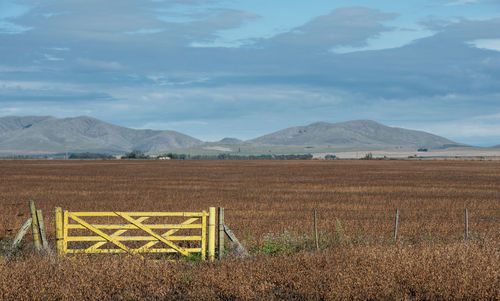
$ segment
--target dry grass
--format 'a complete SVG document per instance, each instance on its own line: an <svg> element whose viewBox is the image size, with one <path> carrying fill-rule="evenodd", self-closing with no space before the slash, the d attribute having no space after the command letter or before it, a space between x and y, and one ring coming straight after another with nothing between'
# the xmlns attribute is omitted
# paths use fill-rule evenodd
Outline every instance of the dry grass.
<svg viewBox="0 0 500 301"><path fill-rule="evenodd" d="M500 258L498 246L476 243L453 243L442 245L426 245L415 248L396 245L388 246L344 246L338 249L317 253L300 253L290 256L269 257L263 256L245 260L230 259L212 264L199 264L141 261L134 258L115 258L111 257L68 259L55 263L46 258L31 257L0 265L0 299L31 300L35 299L52 300L137 300L178 299L201 300L251 300L296 299L300 300L381 299L417 300L483 299L498 300L500 296Z"/></svg>
<svg viewBox="0 0 500 301"><path fill-rule="evenodd" d="M44 212L49 237L54 237L53 210L56 205L74 211L100 211L111 210L134 211L199 211L215 205L226 207L226 221L242 241L254 252L265 252L286 240L290 245L280 246L279 253L289 253L293 255L267 256L261 255L249 260L229 260L214 264L140 262L126 257L83 258L55 263L39 257L25 256L0 265L2 281L0 295L5 299L307 299L500 299L500 162L493 161L164 161L0 161L0 235L5 240L11 238L28 216L27 201L32 198ZM323 252L311 253L312 209L318 209ZM469 208L472 241L464 244L464 208ZM400 209L399 242L392 242L395 207ZM32 274L33 267L37 268L39 277Z"/></svg>

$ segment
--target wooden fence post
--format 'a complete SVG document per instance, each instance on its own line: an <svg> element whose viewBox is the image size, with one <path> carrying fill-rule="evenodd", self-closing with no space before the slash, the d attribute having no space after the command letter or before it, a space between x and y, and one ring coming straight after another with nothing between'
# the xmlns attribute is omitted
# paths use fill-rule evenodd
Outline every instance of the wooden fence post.
<svg viewBox="0 0 500 301"><path fill-rule="evenodd" d="M466 207L465 212L465 240L468 240L469 236L469 231L468 214L468 210Z"/></svg>
<svg viewBox="0 0 500 301"><path fill-rule="evenodd" d="M39 227L39 231L42 243L42 246L45 251L50 252L50 251L46 237L46 235L43 217L42 212L40 209L37 209L36 211Z"/></svg>
<svg viewBox="0 0 500 301"><path fill-rule="evenodd" d="M319 240L318 236L317 221L317 211L315 207L314 209L314 227L315 243L316 250L319 250Z"/></svg>
<svg viewBox="0 0 500 301"><path fill-rule="evenodd" d="M220 261L223 257L224 253L224 207L218 207L218 258Z"/></svg>
<svg viewBox="0 0 500 301"><path fill-rule="evenodd" d="M29 227L32 223L32 218L28 218L24 224L23 224L15 237L11 246L11 249L15 249L17 246L21 241L27 231Z"/></svg>
<svg viewBox="0 0 500 301"><path fill-rule="evenodd" d="M236 247L236 252L239 257L246 257L250 256L248 252L239 241L231 230L227 225L224 225L224 230L225 232Z"/></svg>
<svg viewBox="0 0 500 301"><path fill-rule="evenodd" d="M32 231L34 242L34 246L37 251L40 251L41 248L39 230L39 225L35 206L34 201L30 200L29 202L30 210L32 221Z"/></svg>
<svg viewBox="0 0 500 301"><path fill-rule="evenodd" d="M394 237L395 242L397 239L398 226L399 218L399 210L397 207L396 211L395 220Z"/></svg>
<svg viewBox="0 0 500 301"><path fill-rule="evenodd" d="M208 242L208 257L209 261L213 262L215 258L215 240L216 236L215 234L216 214L216 208L214 207L209 207L209 220L208 229L209 233Z"/></svg>
<svg viewBox="0 0 500 301"><path fill-rule="evenodd" d="M55 227L56 247L58 257L63 255L63 225L62 210L60 207L56 207L55 210Z"/></svg>
<svg viewBox="0 0 500 301"><path fill-rule="evenodd" d="M28 218L24 224L21 227L15 237L13 241L11 246L5 256L6 260L7 259L9 258L11 254L17 247L28 230L29 227L32 223L32 218Z"/></svg>

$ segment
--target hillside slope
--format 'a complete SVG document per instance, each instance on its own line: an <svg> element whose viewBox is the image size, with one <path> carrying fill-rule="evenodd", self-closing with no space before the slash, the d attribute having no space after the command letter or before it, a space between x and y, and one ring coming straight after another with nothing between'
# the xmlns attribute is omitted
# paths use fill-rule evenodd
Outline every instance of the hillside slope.
<svg viewBox="0 0 500 301"><path fill-rule="evenodd" d="M10 154L56 153L68 151L73 152L94 152L121 153L133 150L138 150L146 152L162 151L202 144L201 140L173 131L137 130L114 125L86 116L62 119L49 116L30 116L24 117L8 116L0 119L0 152Z"/></svg>
<svg viewBox="0 0 500 301"><path fill-rule="evenodd" d="M365 147L396 148L444 148L452 146L465 146L439 136L425 132L387 126L370 120L357 120L348 122L336 123L319 122L304 126L292 127L250 140L247 142L270 145L298 145L303 146L307 145L316 146L353 146L357 145Z"/></svg>

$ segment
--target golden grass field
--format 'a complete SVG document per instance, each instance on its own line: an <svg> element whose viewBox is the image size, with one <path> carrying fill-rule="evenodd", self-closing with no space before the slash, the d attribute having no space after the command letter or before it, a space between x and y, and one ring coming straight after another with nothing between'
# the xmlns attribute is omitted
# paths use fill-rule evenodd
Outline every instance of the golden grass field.
<svg viewBox="0 0 500 301"><path fill-rule="evenodd" d="M55 205L71 211L200 211L212 206L224 206L226 222L254 256L249 259L232 258L211 264L184 262L177 263L140 261L129 256L101 256L56 261L31 254L28 241L16 258L0 265L1 284L0 295L3 299L118 299L219 299L230 300L287 299L312 300L329 299L500 299L500 161L426 160L384 160L194 161L73 161L1 160L0 165L0 228L2 240L12 239L21 225L29 217L28 200L33 200L44 213L49 239L53 245ZM313 208L317 209L321 251L314 252L312 231ZM469 210L469 241L464 242L464 208ZM398 241L393 240L395 208L400 210Z"/></svg>

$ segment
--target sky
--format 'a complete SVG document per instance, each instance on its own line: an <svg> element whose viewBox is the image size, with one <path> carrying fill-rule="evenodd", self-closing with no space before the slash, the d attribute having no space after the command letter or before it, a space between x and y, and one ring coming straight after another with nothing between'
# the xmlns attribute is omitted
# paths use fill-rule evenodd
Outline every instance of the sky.
<svg viewBox="0 0 500 301"><path fill-rule="evenodd" d="M175 130L206 141L215 141L225 137L249 139L292 126L305 125L318 121L335 122L363 119L370 119L387 125L427 131L459 142L482 146L500 145L500 1L488 0L357 1L303 0L122 0L118 1L82 0L62 1L0 0L0 116L50 115L58 117L89 116L126 127Z"/></svg>

